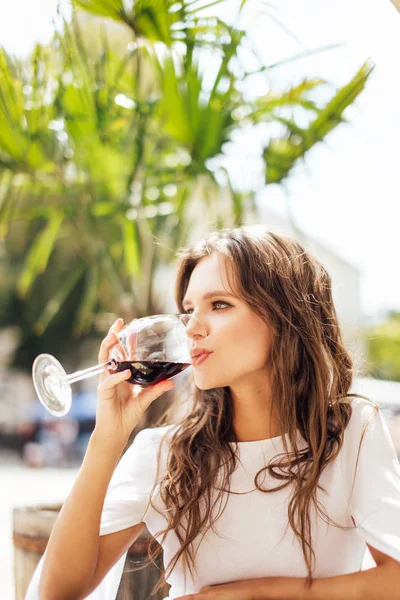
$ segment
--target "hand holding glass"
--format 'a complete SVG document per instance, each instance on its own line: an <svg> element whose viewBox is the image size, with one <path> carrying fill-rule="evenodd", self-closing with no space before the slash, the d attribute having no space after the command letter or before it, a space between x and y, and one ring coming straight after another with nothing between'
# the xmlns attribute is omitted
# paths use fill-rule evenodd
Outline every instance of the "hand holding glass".
<svg viewBox="0 0 400 600"><path fill-rule="evenodd" d="M196 331L205 337L207 336L204 326L193 315L187 314L155 315L133 320L118 333L119 343L112 348L108 361L90 368L67 375L59 361L49 354L40 354L33 363L33 383L40 401L52 415L62 417L70 411L72 400L72 392L70 384L99 374L107 369L114 372L130 369L132 375L127 381L145 388L156 384L163 380L172 378L190 366L192 362L189 349L190 340L187 329L188 324L196 326Z"/></svg>

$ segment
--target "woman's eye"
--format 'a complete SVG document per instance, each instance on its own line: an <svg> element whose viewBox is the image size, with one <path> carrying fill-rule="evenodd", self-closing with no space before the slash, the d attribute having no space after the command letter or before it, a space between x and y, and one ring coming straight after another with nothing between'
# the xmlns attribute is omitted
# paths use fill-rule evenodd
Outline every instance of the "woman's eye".
<svg viewBox="0 0 400 600"><path fill-rule="evenodd" d="M222 309L220 308L215 309L217 310L221 310L226 307L230 307L231 305L225 302L221 301L215 301L211 303L214 308L217 305L223 305ZM185 310L186 315L187 314L191 314L193 311L193 309L189 308Z"/></svg>
<svg viewBox="0 0 400 600"><path fill-rule="evenodd" d="M221 305L221 304L225 306L223 307L231 306L227 303L222 301L216 301L212 303L213 306L217 305Z"/></svg>

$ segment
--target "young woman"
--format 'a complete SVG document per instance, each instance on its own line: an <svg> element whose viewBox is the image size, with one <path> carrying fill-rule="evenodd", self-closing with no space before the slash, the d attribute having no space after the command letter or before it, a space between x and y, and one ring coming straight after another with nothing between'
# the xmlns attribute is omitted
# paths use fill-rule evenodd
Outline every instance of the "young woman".
<svg viewBox="0 0 400 600"><path fill-rule="evenodd" d="M200 600L289 599L399 599L400 589L400 467L384 417L375 403L350 391L354 370L352 360L344 345L332 297L331 280L323 266L296 241L257 225L214 232L194 247L181 252L176 287L176 301L179 312L194 314L207 330L199 330L194 322L186 327L191 350L208 354L193 364L190 397L178 401L155 427L141 431L119 461L131 432L153 400L174 384L168 381L146 390L127 384L128 372L101 376L96 423L80 472L54 527L40 571L39 599L115 598L126 552L145 526L162 546L170 599L195 598ZM123 324L119 319L101 345L98 361L105 362ZM377 566L360 570L367 546Z"/></svg>

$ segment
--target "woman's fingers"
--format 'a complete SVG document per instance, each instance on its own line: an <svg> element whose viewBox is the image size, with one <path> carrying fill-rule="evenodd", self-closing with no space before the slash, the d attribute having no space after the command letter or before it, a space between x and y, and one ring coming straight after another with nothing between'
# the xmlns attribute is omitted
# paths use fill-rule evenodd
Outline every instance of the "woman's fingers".
<svg viewBox="0 0 400 600"><path fill-rule="evenodd" d="M103 340L101 344L99 352L98 359L99 365L107 361L108 361L111 348L118 343L119 343L119 339L117 333L123 326L123 320L118 318L112 326L111 326L108 334Z"/></svg>
<svg viewBox="0 0 400 600"><path fill-rule="evenodd" d="M106 338L104 338L100 346L98 358L99 365L107 361L108 361L111 348L118 343L119 343L119 339L116 333L112 332L112 333L108 334Z"/></svg>
<svg viewBox="0 0 400 600"><path fill-rule="evenodd" d="M139 419L152 402L164 393L174 387L174 382L170 380L166 380L148 388L142 389L136 394L134 394L135 399L134 404L135 412L137 412ZM114 396L114 392L108 393L120 383L128 380L131 375L131 371L128 369L110 375L99 384L98 389L98 393L105 399L111 398Z"/></svg>
<svg viewBox="0 0 400 600"><path fill-rule="evenodd" d="M171 380L165 380L153 386L141 390L137 397L141 411L145 411L149 407L152 402L160 396L167 391L171 390L174 386L174 382Z"/></svg>
<svg viewBox="0 0 400 600"><path fill-rule="evenodd" d="M120 344L117 354L116 359L119 361L124 361L128 360L128 357L122 344ZM125 327L123 319L118 319L114 324L111 329L113 332L118 333Z"/></svg>
<svg viewBox="0 0 400 600"><path fill-rule="evenodd" d="M128 369L123 371L111 374L100 383L98 387L98 391L105 391L110 390L115 387L119 383L128 380L131 375L130 369Z"/></svg>
<svg viewBox="0 0 400 600"><path fill-rule="evenodd" d="M123 328L124 324L123 320L122 318L118 318L111 326L108 333L110 334L111 333L115 331L116 332Z"/></svg>

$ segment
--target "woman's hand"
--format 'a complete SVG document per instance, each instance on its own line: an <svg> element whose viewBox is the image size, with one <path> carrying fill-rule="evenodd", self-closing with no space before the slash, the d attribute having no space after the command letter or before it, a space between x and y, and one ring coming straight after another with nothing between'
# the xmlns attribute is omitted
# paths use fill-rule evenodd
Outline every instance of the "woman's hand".
<svg viewBox="0 0 400 600"><path fill-rule="evenodd" d="M149 405L166 391L174 387L174 383L170 380L161 382L156 385L144 389L137 385L126 382L131 376L130 370L114 373L105 371L100 374L98 389L98 400L96 410L96 418L95 431L97 435L119 440L123 443L127 442L132 431L139 422ZM112 348L119 343L118 333L124 326L123 319L118 319L111 327L107 336L101 344L98 359L100 364L107 362Z"/></svg>
<svg viewBox="0 0 400 600"><path fill-rule="evenodd" d="M174 600L255 600L261 597L254 595L253 590L252 580L247 580L245 581L238 581L220 585L203 587L198 593L192 594L177 598Z"/></svg>
<svg viewBox="0 0 400 600"><path fill-rule="evenodd" d="M174 600L275 600L302 599L310 597L310 592L305 588L305 578L283 577L278 576L235 581L220 585L210 586L203 587L197 594L193 594L177 598ZM346 595L340 596L336 597L346 598L351 597ZM319 579L315 581L321 582L323 580Z"/></svg>

